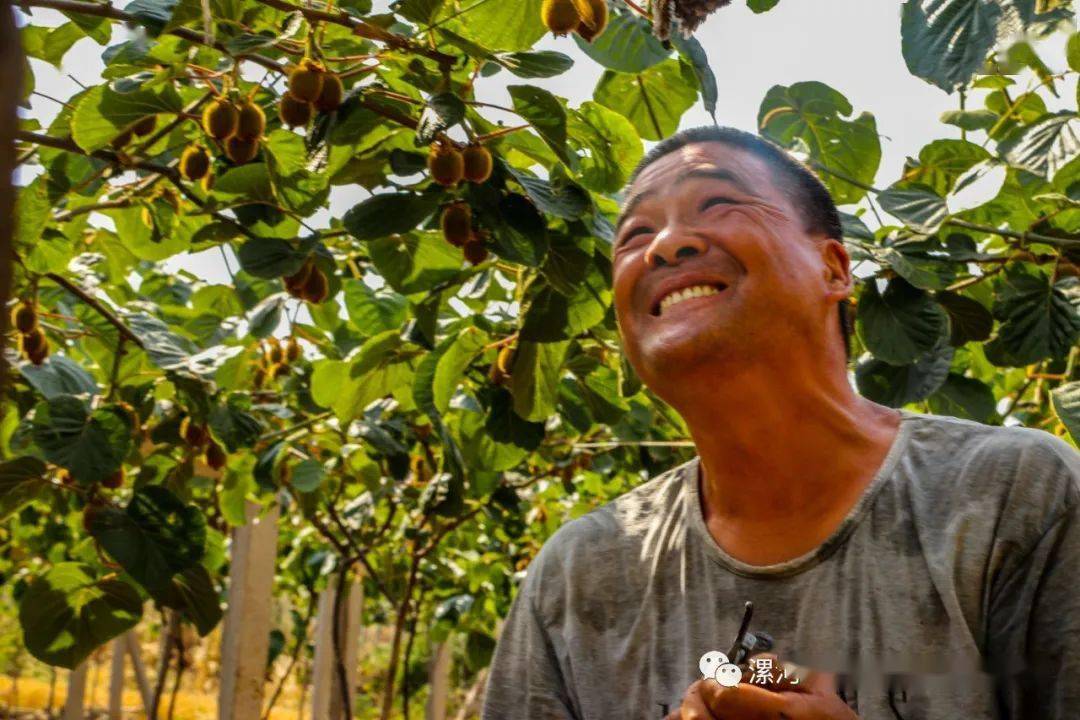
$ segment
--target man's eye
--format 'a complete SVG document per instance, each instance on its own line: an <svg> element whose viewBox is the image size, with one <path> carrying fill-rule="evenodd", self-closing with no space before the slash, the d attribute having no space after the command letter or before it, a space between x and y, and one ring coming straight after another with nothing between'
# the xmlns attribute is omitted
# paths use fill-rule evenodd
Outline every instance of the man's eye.
<svg viewBox="0 0 1080 720"><path fill-rule="evenodd" d="M636 236L651 233L654 231L649 227L645 226L640 226L631 230L624 235L620 244L624 244L628 242Z"/></svg>
<svg viewBox="0 0 1080 720"><path fill-rule="evenodd" d="M706 210L715 205L722 204L734 204L737 202L731 198L720 196L712 197L704 201L701 207L701 211Z"/></svg>

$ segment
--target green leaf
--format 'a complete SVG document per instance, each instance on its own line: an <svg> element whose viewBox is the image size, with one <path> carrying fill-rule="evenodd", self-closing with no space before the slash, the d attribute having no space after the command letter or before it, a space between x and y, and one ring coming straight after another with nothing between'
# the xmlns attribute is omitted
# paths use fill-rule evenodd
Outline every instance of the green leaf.
<svg viewBox="0 0 1080 720"><path fill-rule="evenodd" d="M165 590L158 594L157 598L162 605L180 611L185 619L194 624L200 636L205 637L216 627L223 617L223 613L218 592L208 571L202 564L195 564L180 572L171 579Z"/></svg>
<svg viewBox="0 0 1080 720"><path fill-rule="evenodd" d="M465 106L463 101L454 93L447 92L434 95L429 99L420 117L416 131L417 145L429 145L439 133L462 121L465 113Z"/></svg>
<svg viewBox="0 0 1080 720"><path fill-rule="evenodd" d="M1080 442L1080 380L1055 387L1050 393L1052 406L1056 415L1065 425L1074 441Z"/></svg>
<svg viewBox="0 0 1080 720"><path fill-rule="evenodd" d="M437 363L432 385L434 406L441 413L447 412L452 395L460 383L465 379L467 369L481 352L490 339L487 333L475 327L466 327L461 331L453 342L442 354Z"/></svg>
<svg viewBox="0 0 1080 720"><path fill-rule="evenodd" d="M291 486L301 493L311 493L320 488L326 477L326 472L322 463L312 459L306 459L292 467Z"/></svg>
<svg viewBox="0 0 1080 720"><path fill-rule="evenodd" d="M23 456L0 463L0 521L6 520L9 516L36 498L50 486L45 478L46 464L35 457Z"/></svg>
<svg viewBox="0 0 1080 720"><path fill-rule="evenodd" d="M961 111L957 110L946 111L941 114L940 122L955 126L968 131L985 130L989 129L995 125L999 118L998 114L990 110L978 109Z"/></svg>
<svg viewBox="0 0 1080 720"><path fill-rule="evenodd" d="M514 110L535 129L541 137L563 162L572 167L573 161L566 147L567 133L567 122L566 111L562 104L554 95L540 88L527 85L510 85L507 89L512 99Z"/></svg>
<svg viewBox="0 0 1080 720"><path fill-rule="evenodd" d="M893 186L878 194L878 202L885 211L916 232L928 234L934 233L948 216L948 210L945 200L927 187L923 186L905 184L904 186Z"/></svg>
<svg viewBox="0 0 1080 720"><path fill-rule="evenodd" d="M123 410L108 406L89 412L84 401L69 395L57 395L38 404L35 409L32 427L33 439L48 461L66 468L79 482L96 483L104 480L119 470L130 446L132 430Z"/></svg>
<svg viewBox="0 0 1080 720"><path fill-rule="evenodd" d="M464 411L458 417L458 427L461 452L471 471L481 470L500 471L510 470L521 462L527 454L526 450L516 445L497 441L485 426L485 416L477 411Z"/></svg>
<svg viewBox="0 0 1080 720"><path fill-rule="evenodd" d="M685 79L678 59L668 59L638 74L619 73L609 70L602 76L594 92L594 99L599 103L621 114L631 121L640 136L647 140L659 140L673 133L678 127L682 115L693 105L697 98L697 89Z"/></svg>
<svg viewBox="0 0 1080 720"><path fill-rule="evenodd" d="M432 193L418 194L405 192L376 194L368 198L347 211L342 219L345 229L358 240L373 240L407 232L415 228L432 214L438 206L441 199L441 193Z"/></svg>
<svg viewBox="0 0 1080 720"><path fill-rule="evenodd" d="M671 54L653 34L651 24L634 13L613 13L607 27L591 44L577 34L573 34L574 40L583 53L604 67L616 71L628 73L636 73L641 72L663 61Z"/></svg>
<svg viewBox="0 0 1080 720"><path fill-rule="evenodd" d="M153 593L158 594L168 591L173 576L199 562L205 550L206 521L200 509L194 505L186 505L168 490L160 486L146 486L135 491L126 509L122 510L111 506L101 506L90 516L89 531L106 553L137 581Z"/></svg>
<svg viewBox="0 0 1080 720"><path fill-rule="evenodd" d="M1049 358L1064 358L1076 343L1080 332L1080 279L1066 276L1053 285L1049 274L1040 267L1015 263L1007 265L1004 274L996 277L994 283L995 297L992 311L995 318L1000 321L997 336L985 345L986 356L997 366L1024 366Z"/></svg>
<svg viewBox="0 0 1080 720"><path fill-rule="evenodd" d="M85 152L92 152L103 148L126 128L147 116L164 113L177 114L183 110L183 100L170 83L150 88L144 87L128 92L119 92L111 86L103 84L90 89L79 102L72 116L71 123L72 138Z"/></svg>
<svg viewBox="0 0 1080 720"><path fill-rule="evenodd" d="M974 73L979 70L995 41L997 26L1002 16L1001 4L992 0L907 0L903 6L901 17L901 48L904 59L910 72L950 93L970 80Z"/></svg>
<svg viewBox="0 0 1080 720"><path fill-rule="evenodd" d="M1024 129L1022 133L1016 135L1001 143L999 150L1010 164L1045 178L1051 177L1072 160L1080 155L1080 116L1073 112L1060 112Z"/></svg>
<svg viewBox="0 0 1080 720"><path fill-rule="evenodd" d="M148 30L151 37L155 37L159 35L171 19L178 0L133 0L124 8L125 12L129 13L135 17L136 21Z"/></svg>
<svg viewBox="0 0 1080 720"><path fill-rule="evenodd" d="M542 422L555 412L563 360L569 345L569 341L549 343L536 343L522 340L517 346L509 388L514 398L514 412L520 417L531 421Z"/></svg>
<svg viewBox="0 0 1080 720"><path fill-rule="evenodd" d="M237 393L229 396L225 403L214 407L208 418L208 423L215 437L221 441L227 451L235 452L245 447L252 447L263 432L263 425L251 412L251 400L249 396Z"/></svg>
<svg viewBox="0 0 1080 720"><path fill-rule="evenodd" d="M881 149L874 117L865 112L853 120L843 119L853 113L853 107L842 94L821 82L797 82L789 87L776 85L769 90L759 109L758 125L762 133L785 147L808 152L813 162L825 168L820 174L836 203L841 205L858 202L867 194L865 187L873 184L881 158ZM853 179L854 183L841 179L838 174Z"/></svg>
<svg viewBox="0 0 1080 720"><path fill-rule="evenodd" d="M587 273L570 296L566 296L542 278L535 280L526 288L522 304L522 323L520 334L523 339L538 342L550 342L573 338L601 321L611 301L611 291L608 282L590 258Z"/></svg>
<svg viewBox="0 0 1080 720"><path fill-rule="evenodd" d="M956 347L972 341L980 342L989 338L993 328L994 320L991 311L975 299L953 292L937 292L936 298L938 302L947 312L950 322L950 344Z"/></svg>
<svg viewBox="0 0 1080 720"><path fill-rule="evenodd" d="M992 388L982 381L955 373L950 373L941 387L927 399L932 413L968 419L987 424L993 423L996 415L996 402Z"/></svg>
<svg viewBox="0 0 1080 720"><path fill-rule="evenodd" d="M383 396L407 393L410 401L413 372L410 365L397 356L397 350L402 342L398 330L388 330L367 340L353 359L348 361L320 360L314 362L311 380L311 398L322 407L330 408L341 421L346 422L358 417L367 405Z"/></svg>
<svg viewBox="0 0 1080 720"><path fill-rule="evenodd" d="M1072 33L1068 39L1066 49L1066 57L1069 68L1075 72L1080 72L1080 33Z"/></svg>
<svg viewBox="0 0 1080 720"><path fill-rule="evenodd" d="M23 630L25 647L34 657L50 665L73 669L89 656L92 651L136 625L142 615L142 601L133 586L116 579L95 579L89 566L79 563L58 563L32 582L19 600L19 620Z"/></svg>
<svg viewBox="0 0 1080 720"><path fill-rule="evenodd" d="M879 294L875 280L865 283L859 297L856 327L860 338L866 348L878 359L894 365L906 365L931 351L943 336L947 327L946 314L931 296L901 278L890 280L883 294Z"/></svg>
<svg viewBox="0 0 1080 720"><path fill-rule="evenodd" d="M428 291L438 284L464 275L462 268L463 258L460 250L446 242L438 232L415 232L410 234L382 238L372 241L369 246L370 256L378 271L394 290L405 295Z"/></svg>
<svg viewBox="0 0 1080 720"><path fill-rule="evenodd" d="M458 35L475 44L492 51L528 51L547 32L541 20L541 10L542 0L516 0L512 2L489 0L478 2L474 1L463 6L458 3L446 3L436 16L435 24Z"/></svg>
<svg viewBox="0 0 1080 720"><path fill-rule="evenodd" d="M529 79L534 78L545 78L557 76L569 70L574 64L573 59L566 55L555 51L537 51L529 52L497 53L490 58L516 76Z"/></svg>
<svg viewBox="0 0 1080 720"><path fill-rule="evenodd" d="M512 177L522 186L528 196L542 211L569 220L581 218L591 207L591 199L586 191L574 183L561 178L549 182L508 166L507 168Z"/></svg>
<svg viewBox="0 0 1080 720"><path fill-rule="evenodd" d="M578 110L569 112L569 126L570 142L579 150L583 150L579 164L581 183L593 191L613 193L621 189L644 154L642 143L633 126L625 117L597 103L585 101Z"/></svg>
<svg viewBox="0 0 1080 720"><path fill-rule="evenodd" d="M682 57L689 62L697 79L703 104L705 109L713 119L715 124L718 98L718 88L715 75L711 68L706 52L700 42L693 36L686 38L679 34L675 34L672 38L672 42Z"/></svg>
<svg viewBox="0 0 1080 720"><path fill-rule="evenodd" d="M990 153L980 146L964 140L954 139L939 139L931 142L920 151L918 165L905 171L903 179L909 183L916 183L927 186L934 192L943 197L951 193L960 177L977 164L991 158Z"/></svg>
<svg viewBox="0 0 1080 720"><path fill-rule="evenodd" d="M243 270L256 277L265 278L274 278L292 275L299 271L309 254L296 249L292 244L280 239L272 238L248 239L237 252L237 257Z"/></svg>
<svg viewBox="0 0 1080 720"><path fill-rule="evenodd" d="M779 0L747 0L747 6L755 13L763 13L773 8L778 4Z"/></svg>
<svg viewBox="0 0 1080 720"><path fill-rule="evenodd" d="M20 363L18 368L21 375L44 397L48 399L61 395L96 395L99 391L96 381L88 372L68 357L61 355L50 355L41 366L30 363Z"/></svg>
<svg viewBox="0 0 1080 720"><path fill-rule="evenodd" d="M405 298L388 287L384 287L377 290L372 288L362 280L348 280L343 283L345 295L345 306L351 321L364 335L372 335L403 326L407 318L408 303Z"/></svg>
<svg viewBox="0 0 1080 720"><path fill-rule="evenodd" d="M937 348L921 357L914 363L898 366L889 364L877 358L871 358L857 365L855 371L856 386L861 394L873 401L892 407L901 407L909 403L925 400L940 388L948 376L953 353L952 347L940 344Z"/></svg>

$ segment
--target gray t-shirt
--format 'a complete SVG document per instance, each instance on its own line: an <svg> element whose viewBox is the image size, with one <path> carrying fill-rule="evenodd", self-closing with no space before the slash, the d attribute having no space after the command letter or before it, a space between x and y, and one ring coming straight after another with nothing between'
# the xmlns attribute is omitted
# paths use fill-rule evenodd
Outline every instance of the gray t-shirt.
<svg viewBox="0 0 1080 720"><path fill-rule="evenodd" d="M1043 430L997 426L903 410L900 430L881 467L853 509L825 542L800 558L768 566L750 566L726 554L709 535L700 509L698 457L671 469L612 502L562 526L533 560L502 630L488 680L482 719L657 719L678 706L687 687L701 676L698 659L709 650L727 651L735 637L745 601L754 601L752 628L771 634L778 656L804 666L841 673L846 701L865 720L1080 719L1080 454L1065 441Z"/></svg>

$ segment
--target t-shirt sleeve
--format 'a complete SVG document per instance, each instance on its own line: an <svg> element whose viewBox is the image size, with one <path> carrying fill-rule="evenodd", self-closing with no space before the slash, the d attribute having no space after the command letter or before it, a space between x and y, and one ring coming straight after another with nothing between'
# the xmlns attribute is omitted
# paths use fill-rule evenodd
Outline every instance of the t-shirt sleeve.
<svg viewBox="0 0 1080 720"><path fill-rule="evenodd" d="M1080 704L1080 454L1062 440L1049 434L1035 449L1030 448L1015 482L1031 487L1029 492L1017 492L1001 521L1004 537L1014 528L1027 527L1032 538L1025 543L1011 538L1009 557L992 580L987 630L990 669L999 679L999 701L1009 720L1062 720L1075 717Z"/></svg>
<svg viewBox="0 0 1080 720"><path fill-rule="evenodd" d="M528 718L538 720L577 720L572 710L567 687L550 639L533 601L532 592L534 578L530 575L519 592L503 625L490 668L482 713L482 720L504 720L508 718Z"/></svg>

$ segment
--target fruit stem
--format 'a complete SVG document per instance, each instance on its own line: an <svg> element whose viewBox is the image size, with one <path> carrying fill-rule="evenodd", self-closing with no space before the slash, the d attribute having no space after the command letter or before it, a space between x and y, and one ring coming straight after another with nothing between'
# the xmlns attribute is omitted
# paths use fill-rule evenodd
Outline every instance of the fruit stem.
<svg viewBox="0 0 1080 720"><path fill-rule="evenodd" d="M627 6L632 10L643 17L651 19L651 16L648 12L631 0L624 0Z"/></svg>

